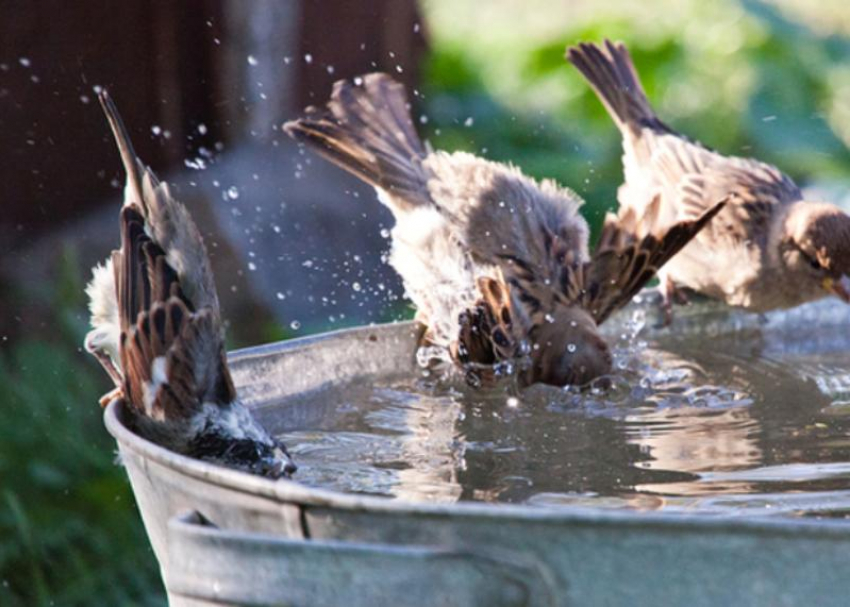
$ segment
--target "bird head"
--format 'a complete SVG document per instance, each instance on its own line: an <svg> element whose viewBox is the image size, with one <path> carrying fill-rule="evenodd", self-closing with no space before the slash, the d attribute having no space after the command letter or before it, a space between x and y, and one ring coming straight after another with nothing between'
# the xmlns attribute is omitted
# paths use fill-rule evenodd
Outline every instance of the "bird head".
<svg viewBox="0 0 850 607"><path fill-rule="evenodd" d="M794 205L785 221L785 238L782 253L784 262L791 271L815 290L820 289L823 293L835 295L850 304L850 216L846 215L840 208L832 204L811 202ZM804 289L807 285L803 284L799 288Z"/></svg>
<svg viewBox="0 0 850 607"><path fill-rule="evenodd" d="M610 372L612 367L612 358L610 350L604 339L599 335L597 326L590 314L578 306L557 305L550 313L545 315L544 320L533 327L529 334L531 365L527 372L528 383L540 382L556 386L577 385L584 385L596 378Z"/></svg>

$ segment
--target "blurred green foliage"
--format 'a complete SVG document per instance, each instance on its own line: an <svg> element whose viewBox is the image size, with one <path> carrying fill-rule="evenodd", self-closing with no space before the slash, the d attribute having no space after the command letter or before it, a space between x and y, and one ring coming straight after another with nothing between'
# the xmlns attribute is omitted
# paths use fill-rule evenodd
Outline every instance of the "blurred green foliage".
<svg viewBox="0 0 850 607"><path fill-rule="evenodd" d="M80 347L85 331L83 284L72 255L67 255L47 301L53 311L42 336L24 339L0 349L0 447L0 605L11 607L53 605L164 605L164 596L158 570L135 506L124 470L116 463L114 443L104 430L97 401L108 384Z"/></svg>
<svg viewBox="0 0 850 607"><path fill-rule="evenodd" d="M616 191L622 180L620 135L591 90L564 57L566 47L581 41L621 40L627 44L654 108L662 119L689 136L727 154L754 156L776 164L802 183L847 177L850 161L847 144L850 139L850 42L840 34L817 34L772 6L753 0L701 3L696 1L636 3L612 1L596 8L589 3L499 2L487 5L465 1L431 0L424 3L431 22L434 46L426 65L421 118L435 147L468 150L496 160L512 162L533 176L554 178L586 198L585 216L597 228L605 211L616 207Z"/></svg>

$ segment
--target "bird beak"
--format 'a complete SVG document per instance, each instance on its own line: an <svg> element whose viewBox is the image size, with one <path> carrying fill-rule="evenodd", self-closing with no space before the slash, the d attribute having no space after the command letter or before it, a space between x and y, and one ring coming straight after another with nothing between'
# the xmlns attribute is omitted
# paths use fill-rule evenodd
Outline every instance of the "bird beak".
<svg viewBox="0 0 850 607"><path fill-rule="evenodd" d="M843 275L838 281L831 278L824 279L823 283L823 287L828 291L839 297L843 301L846 303L850 303L850 277Z"/></svg>

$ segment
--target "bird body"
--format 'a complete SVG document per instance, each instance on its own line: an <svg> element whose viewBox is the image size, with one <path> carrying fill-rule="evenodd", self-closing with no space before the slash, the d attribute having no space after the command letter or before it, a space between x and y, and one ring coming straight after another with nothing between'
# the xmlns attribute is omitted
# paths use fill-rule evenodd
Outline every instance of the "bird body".
<svg viewBox="0 0 850 607"><path fill-rule="evenodd" d="M580 44L567 50L567 58L587 80L620 130L623 140L624 183L618 193L620 206L640 213L648 201L660 197L660 221L664 225L697 217L719 199L727 198L726 207L711 224L659 272L669 296L677 287L685 287L723 301L756 312L789 307L833 294L850 300L850 219L834 205L804 201L802 193L792 179L774 167L759 160L722 155L676 132L658 118L649 103L626 47L606 41L604 45Z"/></svg>
<svg viewBox="0 0 850 607"><path fill-rule="evenodd" d="M86 349L97 357L117 386L105 399L121 396L129 406L137 431L147 438L177 452L271 477L291 474L295 469L283 445L268 435L237 396L226 361L218 298L203 240L186 207L172 197L167 184L161 183L136 157L115 106L105 92L99 96L116 140L127 175L126 197L120 213L121 245L103 264L96 267L86 291L89 296L92 328L85 341Z"/></svg>
<svg viewBox="0 0 850 607"><path fill-rule="evenodd" d="M529 359L520 373L521 383L583 384L610 371L612 360L608 346L598 333L598 325L614 310L628 302L666 260L711 219L717 208L707 212L697 220L681 223L663 235L641 231L631 217L608 217L600 246L590 255L588 249L588 227L579 210L582 201L574 192L551 181L536 182L513 167L465 153L433 151L422 144L414 129L404 88L387 75L375 73L350 82L338 81L325 110L309 109L305 117L285 124L286 132L376 188L378 196L396 217L390 262L403 278L407 292L418 309L417 317L428 327L425 342L446 349L463 368ZM652 227L657 205L649 205L645 225Z"/></svg>

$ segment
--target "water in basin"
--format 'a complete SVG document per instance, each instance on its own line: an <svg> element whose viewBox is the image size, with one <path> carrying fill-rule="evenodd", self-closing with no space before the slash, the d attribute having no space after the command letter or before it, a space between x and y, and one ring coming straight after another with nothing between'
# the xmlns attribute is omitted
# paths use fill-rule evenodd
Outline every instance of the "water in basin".
<svg viewBox="0 0 850 607"><path fill-rule="evenodd" d="M471 501L519 503L549 507L587 507L708 513L723 515L843 516L850 511L850 322L847 311L837 302L822 302L802 310L763 317L726 312L699 312L680 319L674 332L645 329L635 337L643 314L640 310L611 330L619 338L618 367L610 386L581 391L534 387L520 392L507 385L483 392L421 372L340 386L309 396L310 402L322 402L322 415L280 433L300 465L297 480L307 485L399 499L438 502Z"/></svg>

